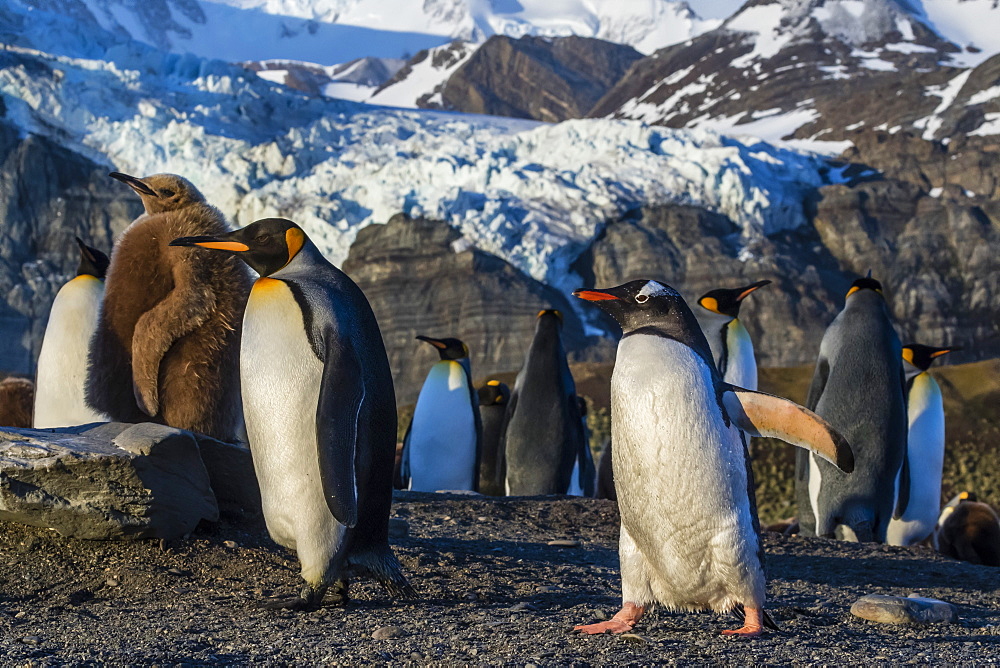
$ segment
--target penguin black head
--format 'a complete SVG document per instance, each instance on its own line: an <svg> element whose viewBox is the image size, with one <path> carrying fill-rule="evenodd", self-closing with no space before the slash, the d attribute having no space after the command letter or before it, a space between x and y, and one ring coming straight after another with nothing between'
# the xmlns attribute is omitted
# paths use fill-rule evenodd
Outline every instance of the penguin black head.
<svg viewBox="0 0 1000 668"><path fill-rule="evenodd" d="M539 311L536 317L541 320L544 317L552 317L556 318L561 325L563 322L563 314L559 310L555 309L544 309Z"/></svg>
<svg viewBox="0 0 1000 668"><path fill-rule="evenodd" d="M625 334L643 327L656 327L672 337L687 343L691 343L692 327L700 333L700 328L697 324L688 306L679 293L671 287L653 280L636 280L613 288L598 290L579 289L574 292L574 296L592 302L615 319L622 328Z"/></svg>
<svg viewBox="0 0 1000 668"><path fill-rule="evenodd" d="M923 371L927 371L935 359L941 356L954 351L962 349L958 347L944 348L940 348L913 343L905 345L902 349L902 356L905 361Z"/></svg>
<svg viewBox="0 0 1000 668"><path fill-rule="evenodd" d="M436 339L420 335L416 339L426 342L438 349L441 360L460 360L469 356L469 349L461 340L454 338Z"/></svg>
<svg viewBox="0 0 1000 668"><path fill-rule="evenodd" d="M287 265L296 257L308 241L308 237L297 224L289 220L277 218L269 218L256 221L245 227L230 233L216 236L181 237L170 242L169 246L196 246L235 254L263 277L273 274Z"/></svg>
<svg viewBox="0 0 1000 668"><path fill-rule="evenodd" d="M704 294L698 301L699 306L712 312L734 318L738 317L742 301L754 291L771 283L771 280L763 280L743 287L732 289L715 289Z"/></svg>
<svg viewBox="0 0 1000 668"><path fill-rule="evenodd" d="M878 295L883 296L883 290L882 285L878 280L871 278L871 270L866 277L855 280L848 291L846 297L849 297L861 290L871 290L877 293Z"/></svg>
<svg viewBox="0 0 1000 668"><path fill-rule="evenodd" d="M507 385L496 380L490 380L483 386L478 388L477 392L480 406L489 406L491 405L502 406L508 403L510 396L510 392Z"/></svg>
<svg viewBox="0 0 1000 668"><path fill-rule="evenodd" d="M79 237L75 237L76 242L79 247L80 253L80 261L77 270L77 276L86 275L93 276L99 279L104 279L109 265L109 258L101 251L86 245Z"/></svg>
<svg viewBox="0 0 1000 668"><path fill-rule="evenodd" d="M205 198L195 186L185 178L172 174L160 174L139 178L118 172L112 172L108 175L130 186L140 196L147 214L151 214L177 210L198 203L205 203Z"/></svg>

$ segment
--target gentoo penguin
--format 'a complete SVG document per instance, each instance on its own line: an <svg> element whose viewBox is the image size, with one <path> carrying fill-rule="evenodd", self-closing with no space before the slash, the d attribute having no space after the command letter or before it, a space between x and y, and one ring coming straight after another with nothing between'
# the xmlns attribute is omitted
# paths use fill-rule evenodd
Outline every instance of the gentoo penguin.
<svg viewBox="0 0 1000 668"><path fill-rule="evenodd" d="M104 280L109 261L104 253L83 243L81 239L75 238L81 254L76 276L61 287L52 304L37 364L33 424L34 428L54 428L104 421L105 417L88 406L85 401L85 384L90 341L95 330L104 293Z"/></svg>
<svg viewBox="0 0 1000 668"><path fill-rule="evenodd" d="M934 546L937 551L946 556L975 564L991 566L1000 566L1000 519L992 508L987 504L978 502L973 494L963 492L952 500L942 511L934 535Z"/></svg>
<svg viewBox="0 0 1000 668"><path fill-rule="evenodd" d="M410 425L404 438L402 469L402 480L407 489L417 491L478 490L481 428L478 395L472 383L468 346L456 338L436 339L425 336L415 337L438 349L440 360L433 365L421 389Z"/></svg>
<svg viewBox="0 0 1000 668"><path fill-rule="evenodd" d="M480 493L495 496L504 496L504 482L498 478L499 448L510 392L507 385L497 380L489 380L486 384L478 389L479 408L482 425L482 436L479 487Z"/></svg>
<svg viewBox="0 0 1000 668"><path fill-rule="evenodd" d="M225 441L235 441L242 425L238 367L240 324L251 282L246 266L234 258L196 248L168 248L170 239L194 235L218 235L231 231L221 215L186 178L163 173L141 179L116 172L110 176L130 186L140 197L146 210L125 231L113 249L105 285L104 301L90 351L86 396L88 405L119 422L150 421L199 432Z"/></svg>
<svg viewBox="0 0 1000 668"><path fill-rule="evenodd" d="M170 246L197 246L238 256L262 276L254 283L245 312L240 357L240 374L246 426L268 531L276 542L297 552L305 585L300 596L270 601L264 607L316 608L330 584L346 600L348 576L368 575L378 580L391 595L413 595L387 540L396 431L396 414L393 382L380 330L366 296L348 276L328 262L296 223L270 217L228 234L174 239Z"/></svg>
<svg viewBox="0 0 1000 668"><path fill-rule="evenodd" d="M586 446L573 378L570 372L561 338L562 316L558 310L546 309L537 314L535 334L523 366L516 379L508 409L503 445L505 487L508 495L532 495L565 494L569 488L574 467L582 448Z"/></svg>
<svg viewBox="0 0 1000 668"><path fill-rule="evenodd" d="M907 428L901 344L894 330L880 283L869 277L855 280L847 294L845 307L824 333L806 405L840 431L852 445L857 459L857 470L852 476L845 476L815 456L798 451L796 466L796 491L800 532L804 535L835 536L849 540L885 542L889 520L894 516L895 481L906 452ZM903 476L895 515L905 512L908 486Z"/></svg>
<svg viewBox="0 0 1000 668"><path fill-rule="evenodd" d="M590 433L587 424L587 405L584 397L576 396L579 413L581 417L581 427L583 436L571 476L570 486L565 494L574 496L595 497L596 471L589 443Z"/></svg>
<svg viewBox="0 0 1000 668"><path fill-rule="evenodd" d="M753 483L743 431L754 436L772 436L818 452L848 471L852 469L851 449L844 440L817 416L790 401L728 385L722 380L711 357L710 347L690 308L673 288L651 280L638 280L607 290L578 290L573 295L592 302L617 320L623 331L611 382L612 431L615 477L621 521L619 550L622 575L623 607L611 620L575 628L586 633L631 631L649 605L660 604L672 610L744 611L744 627L722 633L752 636L761 633L769 619L764 613L765 581Z"/></svg>
<svg viewBox="0 0 1000 668"><path fill-rule="evenodd" d="M908 434L906 456L896 482L898 491L901 478L905 473L909 486L908 502L902 517L890 521L887 533L887 542L892 545L914 545L922 542L932 535L940 510L941 484L945 443L945 431L943 401L940 388L928 370L934 359L950 352L955 348L938 348L917 344L908 344L902 347L907 396Z"/></svg>
<svg viewBox="0 0 1000 668"><path fill-rule="evenodd" d="M742 287L733 289L717 289L709 291L698 300L698 304L708 312L700 318L715 361L724 381L735 386L753 390L757 390L757 368L752 341L748 332L738 318L740 308L744 299L758 289L771 283L768 279Z"/></svg>
<svg viewBox="0 0 1000 668"><path fill-rule="evenodd" d="M33 383L27 378L15 377L8 377L0 381L0 427L30 428L32 424L32 407L35 388Z"/></svg>

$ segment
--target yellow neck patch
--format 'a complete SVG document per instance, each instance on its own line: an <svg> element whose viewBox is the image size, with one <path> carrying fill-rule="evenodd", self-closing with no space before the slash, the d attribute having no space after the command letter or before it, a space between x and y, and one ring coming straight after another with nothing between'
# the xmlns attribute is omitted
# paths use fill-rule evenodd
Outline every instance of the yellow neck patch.
<svg viewBox="0 0 1000 668"><path fill-rule="evenodd" d="M288 250L288 261L286 264L291 262L294 258L301 250L305 243L306 237L302 230L295 227L287 229L285 236L286 245Z"/></svg>
<svg viewBox="0 0 1000 668"><path fill-rule="evenodd" d="M282 281L266 277L262 277L257 279L254 284L253 289L254 292L267 292L275 289L281 286Z"/></svg>

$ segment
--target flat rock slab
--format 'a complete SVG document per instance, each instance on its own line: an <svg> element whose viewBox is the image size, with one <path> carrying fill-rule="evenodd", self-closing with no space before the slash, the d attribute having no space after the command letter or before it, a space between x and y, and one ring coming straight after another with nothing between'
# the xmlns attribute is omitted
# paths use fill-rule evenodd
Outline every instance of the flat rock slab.
<svg viewBox="0 0 1000 668"><path fill-rule="evenodd" d="M52 430L0 429L0 518L55 530L62 535L83 539L176 538L192 531L201 519L218 520L218 506L195 438L188 432L150 423L136 424L108 423Z"/></svg>
<svg viewBox="0 0 1000 668"><path fill-rule="evenodd" d="M855 616L875 622L891 624L923 624L941 622L953 622L957 620L957 612L952 604L936 599L912 596L907 598L887 595L869 594L856 601L851 608L851 613Z"/></svg>

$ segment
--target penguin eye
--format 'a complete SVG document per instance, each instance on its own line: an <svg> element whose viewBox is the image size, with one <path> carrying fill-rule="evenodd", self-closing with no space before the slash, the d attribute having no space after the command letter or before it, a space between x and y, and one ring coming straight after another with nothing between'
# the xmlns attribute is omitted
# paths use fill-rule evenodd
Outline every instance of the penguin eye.
<svg viewBox="0 0 1000 668"><path fill-rule="evenodd" d="M169 189L162 189L160 192L161 195L168 198L175 196L175 192Z"/></svg>
<svg viewBox="0 0 1000 668"><path fill-rule="evenodd" d="M636 295L635 300L637 303L642 304L648 301L649 300L649 296L644 294L640 294Z"/></svg>
<svg viewBox="0 0 1000 668"><path fill-rule="evenodd" d="M266 234L261 234L254 237L254 241L259 244L264 244L269 240L270 236Z"/></svg>

